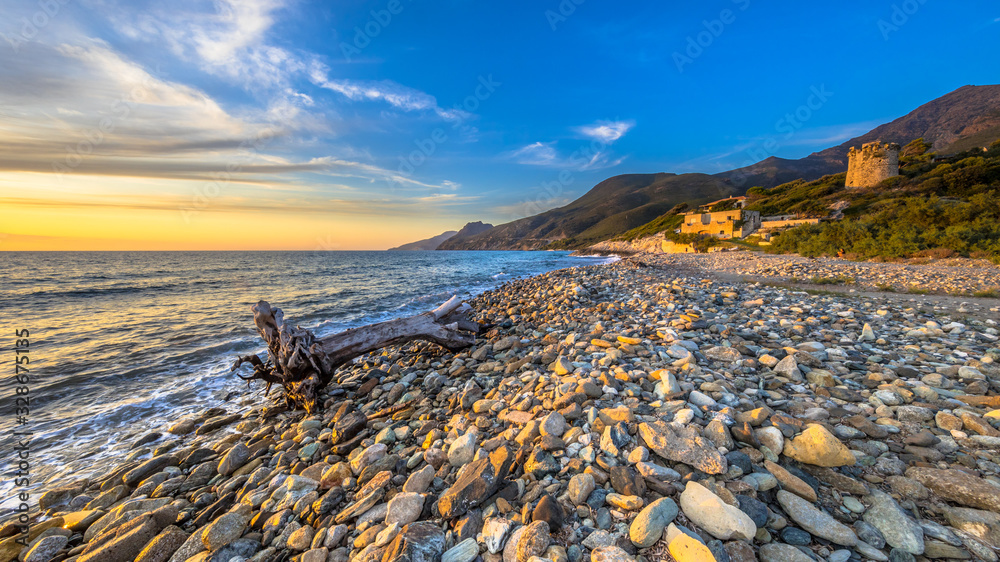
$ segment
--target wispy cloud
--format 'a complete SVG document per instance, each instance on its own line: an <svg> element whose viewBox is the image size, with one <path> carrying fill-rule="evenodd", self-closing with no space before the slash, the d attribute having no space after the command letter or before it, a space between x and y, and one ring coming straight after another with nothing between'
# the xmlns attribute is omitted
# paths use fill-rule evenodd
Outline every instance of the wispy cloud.
<svg viewBox="0 0 1000 562"><path fill-rule="evenodd" d="M537 142L506 153L501 156L505 159L511 160L519 164L577 171L588 171L605 169L617 166L625 160L624 156L616 157L608 150L593 151L589 146L580 147L567 156L560 153L556 147L556 143L552 141L547 143Z"/></svg>
<svg viewBox="0 0 1000 562"><path fill-rule="evenodd" d="M443 119L451 121L467 119L471 114L460 109L446 109L439 106L435 97L425 93L388 80L374 81L362 81L328 78L329 69L324 65L315 61L311 66L309 74L311 80L315 85L340 94L354 101L377 101L386 103L399 110L411 112L419 111L432 112Z"/></svg>
<svg viewBox="0 0 1000 562"><path fill-rule="evenodd" d="M128 5L120 5L108 11L119 32L134 40L165 43L176 56L198 64L203 71L232 79L250 88L272 87L282 89L288 85L291 74L303 71L306 65L300 57L283 48L270 44L267 35L275 20L275 13L285 7L285 2L278 0L218 0L207 10L195 4L172 4L168 6L151 3L138 10Z"/></svg>
<svg viewBox="0 0 1000 562"><path fill-rule="evenodd" d="M609 144L613 143L625 136L635 125L635 121L599 121L593 124L578 127L574 130L585 137L600 141Z"/></svg>
<svg viewBox="0 0 1000 562"><path fill-rule="evenodd" d="M615 156L610 149L611 145L625 136L635 125L635 121L598 121L593 124L571 128L573 133L591 141L589 144L577 147L569 156L559 150L557 141L543 142L539 141L502 154L503 158L521 164L579 171L600 170L617 166L625 160L625 156Z"/></svg>
<svg viewBox="0 0 1000 562"><path fill-rule="evenodd" d="M520 164L543 166L549 166L558 163L559 159L556 151L554 142L544 143L538 141L515 150L509 153L509 158Z"/></svg>
<svg viewBox="0 0 1000 562"><path fill-rule="evenodd" d="M185 180L214 181L222 171L234 184L293 183L301 173L381 182L390 181L396 185L455 191L457 183L427 182L349 158L357 152L308 158L284 157L274 154L292 139L292 133L304 130L300 125L294 132L285 125L297 112L296 108L274 106L242 116L234 116L203 91L158 77L126 59L99 40L80 45L55 47L32 42L0 69L0 98L10 103L0 123L0 171L115 176ZM296 93L297 103L308 108L313 99Z"/></svg>
<svg viewBox="0 0 1000 562"><path fill-rule="evenodd" d="M315 85L337 93L352 101L382 101L401 111L429 111L446 120L466 119L470 116L465 110L441 108L433 96L388 80L378 81L357 81L331 77L329 69L317 54L306 51L292 51L274 44L269 34L277 15L289 2L282 0L218 0L213 14L204 10L154 6L135 16L132 10L124 9L115 18L122 32L136 40L154 41L163 40L177 56L196 63L203 71L232 80L248 90L268 99L274 117L297 116L301 110L314 105L314 100L295 86L306 80Z"/></svg>

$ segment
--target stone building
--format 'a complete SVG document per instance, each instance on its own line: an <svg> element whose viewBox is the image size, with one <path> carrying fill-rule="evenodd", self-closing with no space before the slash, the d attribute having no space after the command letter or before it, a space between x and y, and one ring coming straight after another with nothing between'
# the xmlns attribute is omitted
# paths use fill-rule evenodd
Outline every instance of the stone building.
<svg viewBox="0 0 1000 562"><path fill-rule="evenodd" d="M899 176L899 159L900 145L893 143L883 144L877 141L863 144L861 150L851 147L848 156L849 160L846 184L847 188L855 188L874 187L887 178Z"/></svg>
<svg viewBox="0 0 1000 562"><path fill-rule="evenodd" d="M683 223L681 227L681 233L698 234L706 234L721 238L743 238L757 230L761 223L761 214L757 211L747 211L740 209L714 212L694 212L685 214Z"/></svg>

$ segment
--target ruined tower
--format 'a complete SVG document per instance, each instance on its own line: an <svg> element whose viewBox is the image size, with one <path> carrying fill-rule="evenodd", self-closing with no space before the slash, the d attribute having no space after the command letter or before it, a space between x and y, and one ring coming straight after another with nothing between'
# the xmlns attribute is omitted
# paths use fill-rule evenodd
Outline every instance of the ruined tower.
<svg viewBox="0 0 1000 562"><path fill-rule="evenodd" d="M877 141L863 144L861 151L852 146L848 155L849 161L846 186L850 188L874 187L885 179L899 175L899 158L900 146L895 143L889 143L883 144Z"/></svg>

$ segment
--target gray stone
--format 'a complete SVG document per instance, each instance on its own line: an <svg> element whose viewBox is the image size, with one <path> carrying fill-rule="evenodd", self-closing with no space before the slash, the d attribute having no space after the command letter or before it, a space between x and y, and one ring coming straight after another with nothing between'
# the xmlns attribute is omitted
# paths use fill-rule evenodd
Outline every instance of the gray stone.
<svg viewBox="0 0 1000 562"><path fill-rule="evenodd" d="M37 540L24 557L23 562L49 562L68 543L69 537L61 535L50 535Z"/></svg>
<svg viewBox="0 0 1000 562"><path fill-rule="evenodd" d="M385 519L385 524L390 525L397 522L401 527L412 523L418 519L423 508L424 500L424 495L413 492L403 492L394 496L388 503L388 510Z"/></svg>
<svg viewBox="0 0 1000 562"><path fill-rule="evenodd" d="M678 426L657 420L639 425L639 435L648 447L662 458L687 464L708 474L725 474L728 469L727 461L709 441L698 434L697 430L689 426Z"/></svg>
<svg viewBox="0 0 1000 562"><path fill-rule="evenodd" d="M912 554L922 554L924 550L924 534L920 525L905 514L902 509L891 496L879 491L875 491L868 497L872 504L863 515L864 520L879 530L889 545L903 550Z"/></svg>
<svg viewBox="0 0 1000 562"><path fill-rule="evenodd" d="M760 558L761 562L814 562L812 558L804 553L794 546L786 544L775 543L767 544L760 547Z"/></svg>
<svg viewBox="0 0 1000 562"><path fill-rule="evenodd" d="M217 471L224 476L228 476L244 465L249 459L251 453L249 448L241 442L238 442L225 454L219 463Z"/></svg>
<svg viewBox="0 0 1000 562"><path fill-rule="evenodd" d="M241 536L250 520L249 509L237 509L224 514L208 525L201 533L201 538L205 547L211 551L220 549Z"/></svg>
<svg viewBox="0 0 1000 562"><path fill-rule="evenodd" d="M459 467L466 465L473 460L475 454L476 442L476 434L472 432L468 432L454 441L451 445L448 451L448 458L449 462L452 466Z"/></svg>
<svg viewBox="0 0 1000 562"><path fill-rule="evenodd" d="M629 530L630 539L637 548L648 548L660 540L664 529L678 514L678 507L674 500L667 498L661 498L652 502L642 509L633 521Z"/></svg>
<svg viewBox="0 0 1000 562"><path fill-rule="evenodd" d="M500 553L504 548L508 535L513 527L513 523L506 518L492 517L485 520L482 533L487 550L492 554Z"/></svg>
<svg viewBox="0 0 1000 562"><path fill-rule="evenodd" d="M470 562L478 556L479 552L478 544L474 538L469 538L456 545L444 553L441 558L441 562Z"/></svg>
<svg viewBox="0 0 1000 562"><path fill-rule="evenodd" d="M573 475L569 482L568 489L569 499L576 505L584 504L591 493L592 493L596 486L594 478L591 474L583 473Z"/></svg>
<svg viewBox="0 0 1000 562"><path fill-rule="evenodd" d="M811 503L801 497L781 489L777 494L778 501L787 514L797 523L813 535L843 546L854 546L857 542L857 535L849 528L835 520L832 516L822 511Z"/></svg>
<svg viewBox="0 0 1000 562"><path fill-rule="evenodd" d="M430 522L423 521L410 524L403 528L384 551L382 562L389 562L406 560L410 562L437 562L443 553L445 546L445 535L441 528Z"/></svg>

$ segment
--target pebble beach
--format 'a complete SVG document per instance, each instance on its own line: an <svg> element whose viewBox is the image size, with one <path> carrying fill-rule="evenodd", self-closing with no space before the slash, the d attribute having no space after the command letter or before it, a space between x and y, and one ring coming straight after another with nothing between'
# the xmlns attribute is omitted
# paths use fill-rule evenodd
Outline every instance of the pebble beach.
<svg viewBox="0 0 1000 562"><path fill-rule="evenodd" d="M704 561L731 562L998 560L1000 549L1000 332L990 309L996 299L941 309L878 294L815 293L741 279L775 264L742 262L743 270L683 261L686 256L638 255L610 264L564 269L509 282L469 301L483 329L472 348L453 354L425 342L387 348L342 368L323 396L324 408L313 417L273 400L246 399L178 420L135 440L126 459L99 459L109 467L101 477L48 483L30 527L22 529L14 519L0 526L0 562L362 562L403 560L457 562ZM996 269L960 268L940 283L987 287ZM806 262L789 268L825 267L835 274L861 278L868 273Z"/></svg>

